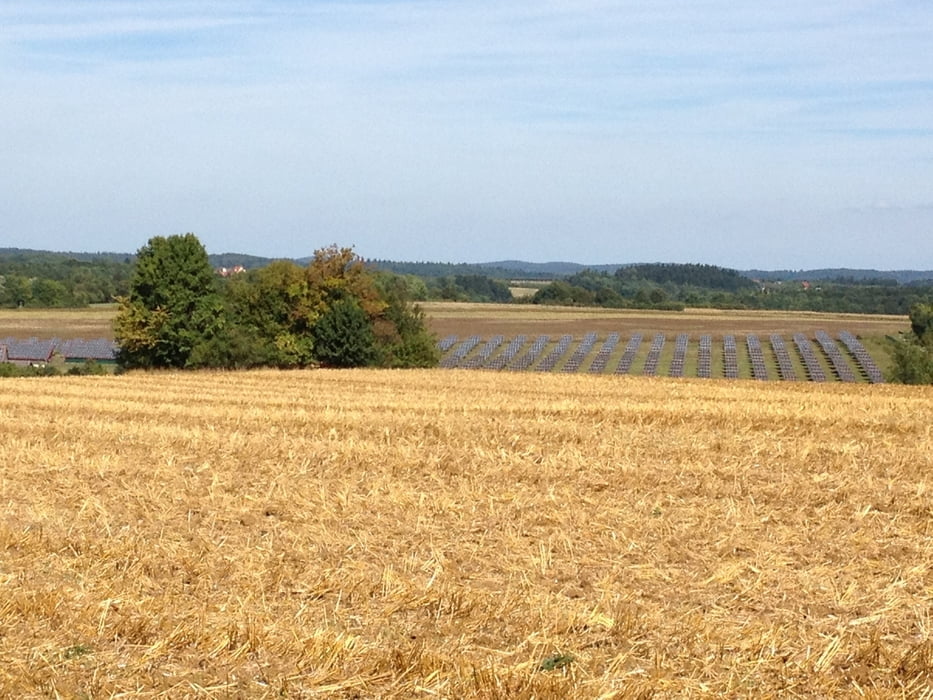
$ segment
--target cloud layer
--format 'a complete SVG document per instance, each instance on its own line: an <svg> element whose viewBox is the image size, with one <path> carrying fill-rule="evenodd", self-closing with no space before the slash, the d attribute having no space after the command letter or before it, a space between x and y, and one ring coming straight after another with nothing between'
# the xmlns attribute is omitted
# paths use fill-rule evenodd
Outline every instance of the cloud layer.
<svg viewBox="0 0 933 700"><path fill-rule="evenodd" d="M0 172L0 224L5 245L90 250L135 250L152 235L196 231L210 250L298 256L331 242L355 246L362 256L418 260L563 259L594 263L651 260L703 261L742 267L933 267L933 53L926 48L933 31L933 7L919 1L735 4L724 2L451 2L443 0L320 2L51 2L13 2L0 6L0 139L8 166Z"/></svg>

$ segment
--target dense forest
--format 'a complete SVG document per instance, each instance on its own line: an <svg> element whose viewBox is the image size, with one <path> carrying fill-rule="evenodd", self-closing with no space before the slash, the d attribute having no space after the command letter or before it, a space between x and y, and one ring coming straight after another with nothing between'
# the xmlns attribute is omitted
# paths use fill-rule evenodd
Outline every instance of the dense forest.
<svg viewBox="0 0 933 700"><path fill-rule="evenodd" d="M56 253L10 249L0 249L0 307L83 307L89 304L112 302L115 297L126 293L132 271L132 256L107 253L91 254L69 253Z"/></svg>
<svg viewBox="0 0 933 700"><path fill-rule="evenodd" d="M832 269L811 271L743 272L711 265L662 263L654 264L604 265L589 268L569 263L535 264L509 260L485 265L364 260L370 269L392 272L406 285L408 297L414 300L442 300L527 303L680 310L689 307L907 314L913 305L933 299L933 272ZM62 253L16 249L0 249L0 307L80 307L95 303L108 303L127 294L136 255L117 253ZM213 269L241 267L254 271L271 265L275 259L232 253L207 256ZM531 296L513 300L510 286L530 286L538 290ZM308 259L288 261L307 265ZM570 273L555 274L557 269Z"/></svg>
<svg viewBox="0 0 933 700"><path fill-rule="evenodd" d="M676 310L691 307L738 309L795 310L852 313L891 314L907 314L915 304L929 301L933 296L933 282L902 285L893 280L838 280L772 281L752 280L735 271L706 265L685 265L660 264L622 267L612 274L587 270L554 282L539 290L531 299L531 303L551 303L618 308L651 308Z"/></svg>

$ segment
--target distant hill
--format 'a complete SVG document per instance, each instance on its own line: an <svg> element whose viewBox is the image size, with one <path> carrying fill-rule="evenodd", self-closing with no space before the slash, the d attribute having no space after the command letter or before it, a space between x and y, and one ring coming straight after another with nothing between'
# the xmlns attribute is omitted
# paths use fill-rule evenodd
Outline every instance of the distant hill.
<svg viewBox="0 0 933 700"><path fill-rule="evenodd" d="M251 255L235 253L224 253L220 254L209 254L208 257L210 264L214 269L223 267L230 268L241 266L247 269L252 269L264 267L275 261L284 258L269 258Z"/></svg>
<svg viewBox="0 0 933 700"><path fill-rule="evenodd" d="M562 261L539 263L516 260L505 260L477 263L412 262L369 259L367 263L379 269L425 277L442 277L460 275L483 275L500 279L550 279L566 277L588 270L613 274L617 269L636 266L640 263L586 264ZM933 285L933 270L885 270L850 268L820 268L795 270L763 270L759 269L737 270L740 274L757 281L834 281L853 284L892 283L903 285L922 284ZM34 263L46 256L53 260L75 260L83 262L132 262L136 253L120 252L74 252L16 248L0 248L0 260L12 261L28 259ZM241 265L248 269L263 267L276 260L287 259L304 266L311 260L311 256L296 258L268 257L228 252L208 255L211 266L217 268Z"/></svg>
<svg viewBox="0 0 933 700"><path fill-rule="evenodd" d="M611 274L621 267L629 266L626 264L606 264L588 265L571 262L556 262L534 263L515 260L508 260L485 263L481 263L482 267L496 268L526 274L556 276L569 276L587 269Z"/></svg>
<svg viewBox="0 0 933 700"><path fill-rule="evenodd" d="M834 281L862 284L883 281L894 281L900 284L933 284L933 270L907 270L883 271L872 269L832 268L800 270L736 270L742 275L751 279L766 281L801 281L805 280ZM539 276L548 275L556 277L570 276L586 269L612 274L620 268L637 267L642 263L628 263L589 265L567 262L532 263L514 260L508 260L479 264L480 267L502 269L512 272Z"/></svg>
<svg viewBox="0 0 933 700"><path fill-rule="evenodd" d="M574 272L556 272L549 270L534 270L516 267L506 267L501 263L451 263L429 262L413 262L378 260L367 260L366 263L377 269L389 271L398 274L405 274L428 278L478 275L506 280L518 277L533 279L549 279L566 276Z"/></svg>
<svg viewBox="0 0 933 700"><path fill-rule="evenodd" d="M66 260L70 259L85 262L105 261L112 262L129 262L135 258L135 254L114 252L62 252L32 249L14 248L0 248L0 259L10 260L47 257Z"/></svg>

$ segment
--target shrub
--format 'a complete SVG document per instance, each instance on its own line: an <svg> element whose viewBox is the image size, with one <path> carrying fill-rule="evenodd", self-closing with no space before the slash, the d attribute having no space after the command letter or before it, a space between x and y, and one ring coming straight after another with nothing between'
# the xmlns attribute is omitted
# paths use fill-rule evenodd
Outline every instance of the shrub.
<svg viewBox="0 0 933 700"><path fill-rule="evenodd" d="M326 366L341 367L367 366L373 364L377 358L376 340L371 321L366 313L354 298L346 298L335 301L314 326L315 355Z"/></svg>

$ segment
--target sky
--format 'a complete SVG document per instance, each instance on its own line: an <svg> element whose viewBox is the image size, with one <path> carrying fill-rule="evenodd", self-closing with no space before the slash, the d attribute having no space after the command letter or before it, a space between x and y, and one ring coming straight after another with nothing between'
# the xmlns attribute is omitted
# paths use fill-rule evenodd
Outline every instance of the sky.
<svg viewBox="0 0 933 700"><path fill-rule="evenodd" d="M933 270L933 4L925 0L791 0L738 3L731 0L282 0L203 2L192 0L4 0L0 7L0 246L72 251L135 252L154 236L194 232L211 253L236 252L273 257L301 257L330 244L352 247L364 258L417 261L478 262L512 259L585 263L694 262L746 269L860 268Z"/></svg>

